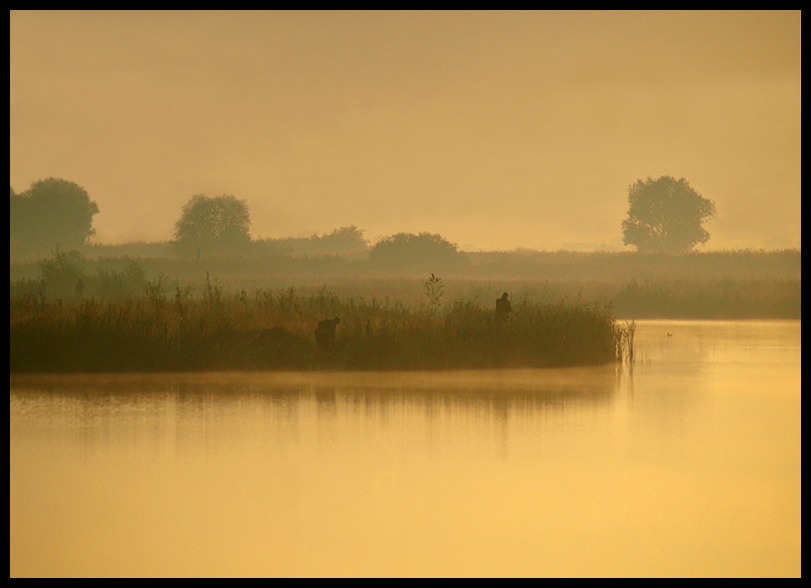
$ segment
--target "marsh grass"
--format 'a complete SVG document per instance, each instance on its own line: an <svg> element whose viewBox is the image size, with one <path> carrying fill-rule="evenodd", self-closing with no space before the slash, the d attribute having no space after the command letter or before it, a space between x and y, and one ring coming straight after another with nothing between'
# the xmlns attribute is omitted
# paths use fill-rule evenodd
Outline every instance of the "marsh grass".
<svg viewBox="0 0 811 588"><path fill-rule="evenodd" d="M610 307L571 301L533 302L525 296L513 302L513 311L507 323L496 321L493 309L475 300L438 301L417 307L371 297L341 297L324 287L301 295L294 288L227 293L209 279L200 295L175 285L174 292L160 279L149 283L145 295L104 302L91 299L67 302L31 297L10 300L10 372L135 372L205 370L270 370L345 369L352 370L435 369L595 365L616 361L622 357L621 330L616 327ZM318 352L313 333L319 320L340 316L335 352L328 354Z"/></svg>

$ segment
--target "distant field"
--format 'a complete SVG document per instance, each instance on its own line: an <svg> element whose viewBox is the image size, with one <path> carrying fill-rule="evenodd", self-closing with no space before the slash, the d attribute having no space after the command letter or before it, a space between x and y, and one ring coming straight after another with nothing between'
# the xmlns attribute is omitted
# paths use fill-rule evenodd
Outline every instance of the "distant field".
<svg viewBox="0 0 811 588"><path fill-rule="evenodd" d="M444 280L445 302L473 302L488 307L504 290L533 302L577 301L612 306L617 318L801 318L801 252L797 250L708 252L679 255L516 251L512 252L465 252L467 263L451 267L421 259L408 270L371 264L362 254L305 256L273 253L265 247L250 254L191 259L174 256L167 243L97 246L73 255L66 262L74 271L43 284L43 260L10 263L11 298L16 299L43 295L50 300L74 298L78 276L83 277L83 297L104 301L143 295L150 290L162 290L169 294L178 290L200 297L210 282L227 294L253 296L257 290L294 290L300 294L310 294L325 286L340 296L368 300L388 301L410 306L420 304L424 280L433 272Z"/></svg>

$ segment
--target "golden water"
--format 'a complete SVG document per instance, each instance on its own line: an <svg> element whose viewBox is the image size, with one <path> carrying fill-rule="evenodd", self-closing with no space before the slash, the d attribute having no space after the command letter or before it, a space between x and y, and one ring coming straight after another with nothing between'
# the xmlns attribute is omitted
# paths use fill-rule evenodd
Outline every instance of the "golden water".
<svg viewBox="0 0 811 588"><path fill-rule="evenodd" d="M411 373L194 374L190 375L12 377L10 395L10 576L133 575L766 575L801 575L801 479L800 322L691 322L639 321L634 369L610 367L584 369Z"/></svg>

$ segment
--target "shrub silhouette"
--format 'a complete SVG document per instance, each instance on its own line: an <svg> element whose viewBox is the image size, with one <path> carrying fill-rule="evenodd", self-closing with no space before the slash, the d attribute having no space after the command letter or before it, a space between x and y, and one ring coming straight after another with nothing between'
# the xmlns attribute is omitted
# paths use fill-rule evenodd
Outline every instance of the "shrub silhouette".
<svg viewBox="0 0 811 588"><path fill-rule="evenodd" d="M53 256L45 259L40 262L44 290L43 294L53 300L70 300L80 296L79 289L83 291L85 274L84 269L86 263L82 255L75 251L65 252L56 246Z"/></svg>
<svg viewBox="0 0 811 588"><path fill-rule="evenodd" d="M458 250L458 246L438 234L423 232L418 234L408 233L399 233L382 239L369 251L369 259L372 264L383 268L425 272L457 269L466 265L468 261L467 256Z"/></svg>

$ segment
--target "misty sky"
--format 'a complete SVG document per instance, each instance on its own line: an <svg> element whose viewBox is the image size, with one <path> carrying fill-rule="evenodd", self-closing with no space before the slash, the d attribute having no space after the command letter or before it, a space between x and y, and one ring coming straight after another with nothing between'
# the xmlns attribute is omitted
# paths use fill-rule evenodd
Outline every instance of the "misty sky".
<svg viewBox="0 0 811 588"><path fill-rule="evenodd" d="M707 226L712 236L707 248L800 246L801 225L801 16L798 12L506 12L214 12L10 12L10 185L19 193L46 176L63 177L84 186L102 211L93 219L99 243L170 239L181 208L193 194L232 194L250 204L253 237L305 236L355 224L372 240L397 232L438 232L466 249L557 248L566 243L619 244L630 183L664 174L687 178L699 193L716 202L718 217Z"/></svg>

